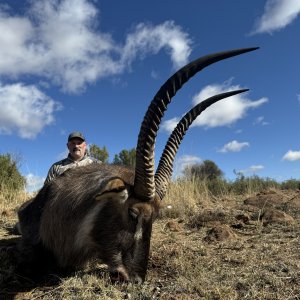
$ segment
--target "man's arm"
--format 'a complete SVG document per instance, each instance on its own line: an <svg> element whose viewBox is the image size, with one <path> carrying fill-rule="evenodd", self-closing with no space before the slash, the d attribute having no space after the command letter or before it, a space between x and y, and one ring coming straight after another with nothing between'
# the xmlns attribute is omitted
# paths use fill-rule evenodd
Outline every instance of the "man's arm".
<svg viewBox="0 0 300 300"><path fill-rule="evenodd" d="M57 169L55 164L53 164L50 168L49 170L46 178L44 184L47 184L48 183L58 176L58 174Z"/></svg>

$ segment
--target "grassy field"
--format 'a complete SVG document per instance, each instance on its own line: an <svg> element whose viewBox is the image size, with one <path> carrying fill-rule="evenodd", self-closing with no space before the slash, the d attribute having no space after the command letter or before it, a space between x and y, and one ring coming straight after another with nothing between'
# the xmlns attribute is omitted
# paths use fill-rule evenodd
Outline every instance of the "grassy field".
<svg viewBox="0 0 300 300"><path fill-rule="evenodd" d="M64 278L51 273L37 281L21 276L15 269L15 246L20 237L12 234L12 229L17 219L16 211L20 204L26 200L27 195L0 195L0 299L140 299L263 299L300 299L300 192L296 190L267 189L258 193L250 189L247 193L242 195L227 193L212 195L206 185L200 186L198 182L182 182L173 183L165 200L161 215L154 225L147 279L143 285L111 283L105 266L97 262L85 270Z"/></svg>

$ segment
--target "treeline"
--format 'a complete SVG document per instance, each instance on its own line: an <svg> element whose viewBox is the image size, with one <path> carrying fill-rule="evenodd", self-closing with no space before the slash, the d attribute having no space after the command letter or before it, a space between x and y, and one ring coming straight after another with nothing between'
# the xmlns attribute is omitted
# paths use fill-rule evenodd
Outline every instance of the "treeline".
<svg viewBox="0 0 300 300"><path fill-rule="evenodd" d="M134 148L127 150L125 149L121 150L119 154L115 154L114 158L113 159L112 164L123 165L133 167L135 167L135 160L136 152L135 148ZM104 145L102 148L94 144L91 144L88 151L89 155L105 163L109 163L109 154L107 149Z"/></svg>
<svg viewBox="0 0 300 300"><path fill-rule="evenodd" d="M300 190L300 180L294 179L290 179L282 182L278 182L271 178L263 178L256 175L246 177L245 174L234 171L234 173L237 177L235 180L231 181L224 179L224 173L212 160L204 160L203 162L191 165L184 169L182 178L177 180L185 180L194 181L196 186L203 186L203 181L205 186L211 194L215 196L226 195L231 193L240 195L245 194L250 194L260 192L269 189L296 190Z"/></svg>
<svg viewBox="0 0 300 300"><path fill-rule="evenodd" d="M282 189L300 190L300 180L296 179L290 179L280 183L273 179L269 178L262 178L256 175L248 177L241 173L235 172L236 179L232 181L225 179L223 171L211 160L204 160L203 162L191 165L185 168L181 177L176 180L179 181L185 180L192 181L197 185L205 186L212 195L225 195L229 193L241 194L257 192L271 188ZM20 160L10 154L0 154L0 193L22 190L24 190L26 183L26 179L19 173L19 162ZM135 160L136 152L134 148L128 150L124 149L118 154L115 155L111 163L133 167L135 166ZM101 147L93 144L88 148L89 155L105 163L109 163L109 154L106 147Z"/></svg>

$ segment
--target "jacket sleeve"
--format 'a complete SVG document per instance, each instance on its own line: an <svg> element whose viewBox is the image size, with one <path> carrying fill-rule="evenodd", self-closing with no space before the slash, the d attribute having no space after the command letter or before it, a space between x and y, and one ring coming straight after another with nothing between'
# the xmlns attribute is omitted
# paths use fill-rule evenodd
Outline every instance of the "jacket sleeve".
<svg viewBox="0 0 300 300"><path fill-rule="evenodd" d="M55 164L53 164L50 168L49 170L46 178L44 184L46 184L53 180L54 178L58 176L58 174L57 169Z"/></svg>

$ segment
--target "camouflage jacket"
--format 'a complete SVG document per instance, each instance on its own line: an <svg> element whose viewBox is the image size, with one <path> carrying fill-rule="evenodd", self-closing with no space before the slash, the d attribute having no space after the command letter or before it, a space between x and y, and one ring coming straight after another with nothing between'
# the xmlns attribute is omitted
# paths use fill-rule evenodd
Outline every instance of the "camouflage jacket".
<svg viewBox="0 0 300 300"><path fill-rule="evenodd" d="M70 155L66 158L53 164L50 168L44 183L46 184L47 183L51 181L55 178L63 173L67 170L71 168L88 165L92 163L102 163L102 162L96 159L91 157L86 154L80 161L74 161Z"/></svg>

